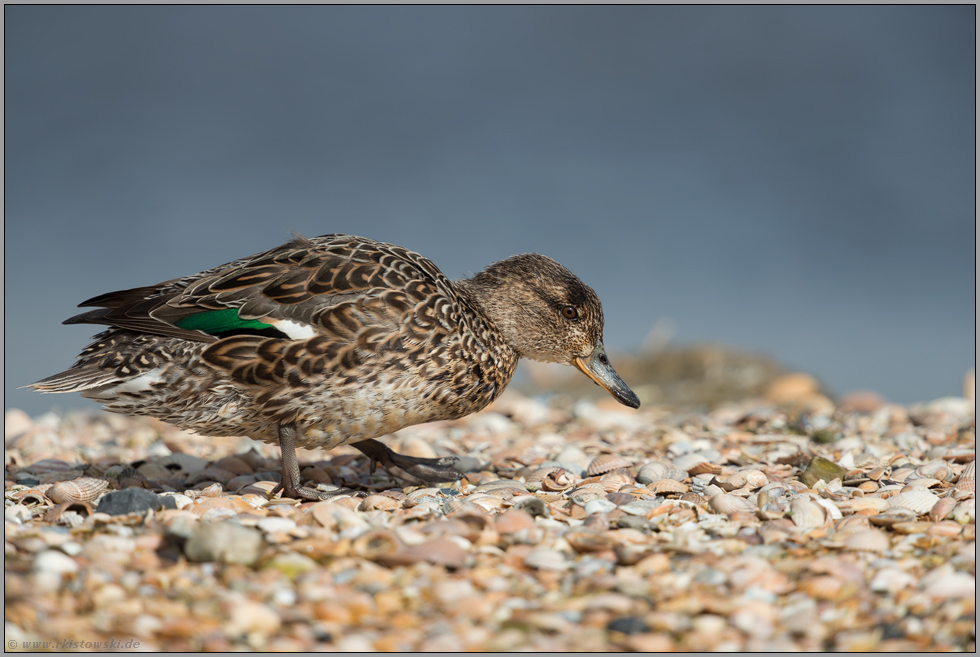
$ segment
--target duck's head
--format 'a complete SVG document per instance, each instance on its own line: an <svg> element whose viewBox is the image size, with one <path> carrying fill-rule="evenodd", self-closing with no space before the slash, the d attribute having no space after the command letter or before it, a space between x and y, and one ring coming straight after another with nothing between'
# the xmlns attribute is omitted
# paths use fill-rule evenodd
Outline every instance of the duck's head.
<svg viewBox="0 0 980 657"><path fill-rule="evenodd" d="M561 363L574 366L606 390L619 402L633 408L640 407L639 399L614 370L607 356L602 342L603 318L601 303L595 292L567 269L551 258L537 254L521 254L493 264L471 278L457 282L467 295L483 309L501 332L508 344L522 356L537 361Z"/></svg>

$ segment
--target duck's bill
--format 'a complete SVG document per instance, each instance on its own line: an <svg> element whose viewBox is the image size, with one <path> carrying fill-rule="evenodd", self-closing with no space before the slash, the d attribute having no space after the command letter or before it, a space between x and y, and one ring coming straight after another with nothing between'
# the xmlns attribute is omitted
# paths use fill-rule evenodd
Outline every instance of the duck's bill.
<svg viewBox="0 0 980 657"><path fill-rule="evenodd" d="M632 408L638 408L641 404L637 396L618 375L609 361L601 342L589 357L577 357L572 360L573 365L609 393L619 402Z"/></svg>

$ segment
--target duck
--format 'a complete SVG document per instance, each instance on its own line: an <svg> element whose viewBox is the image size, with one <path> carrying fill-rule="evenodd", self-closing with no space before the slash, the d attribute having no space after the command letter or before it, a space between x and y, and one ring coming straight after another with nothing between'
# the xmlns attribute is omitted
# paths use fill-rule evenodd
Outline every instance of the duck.
<svg viewBox="0 0 980 657"><path fill-rule="evenodd" d="M329 499L333 494L302 485L295 447L327 449L349 444L371 459L371 472L379 462L390 472L416 485L461 480L459 457L424 458L398 454L376 439L410 425L462 417L480 411L497 399L512 379L520 358L574 366L628 408L639 408L640 400L614 370L603 344L603 310L597 294L564 266L547 256L529 252L493 263L468 279L449 280L432 261L406 248L357 236L333 234L310 238L298 235L276 248L194 274L153 285L101 294L78 305L90 309L63 322L109 326L95 337L69 369L26 386L43 393L79 392L111 412L152 417L206 436L244 436L280 446L283 477L271 494L311 501Z"/></svg>

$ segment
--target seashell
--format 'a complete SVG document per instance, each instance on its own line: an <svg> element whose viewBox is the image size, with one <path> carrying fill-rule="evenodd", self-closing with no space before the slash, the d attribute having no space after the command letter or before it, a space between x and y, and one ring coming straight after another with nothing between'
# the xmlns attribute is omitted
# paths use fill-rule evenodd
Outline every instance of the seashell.
<svg viewBox="0 0 980 657"><path fill-rule="evenodd" d="M674 493L683 494L689 492L689 487L685 484L679 481L672 479L660 479L647 484L647 489L655 494L669 494Z"/></svg>
<svg viewBox="0 0 980 657"><path fill-rule="evenodd" d="M975 460L971 460L964 468L957 480L961 482L965 480L975 481Z"/></svg>
<svg viewBox="0 0 980 657"><path fill-rule="evenodd" d="M36 488L28 489L22 489L15 491L7 491L4 496L19 505L30 507L39 505L44 506L50 506L52 501L42 492L42 488L47 490L51 486L45 485Z"/></svg>
<svg viewBox="0 0 980 657"><path fill-rule="evenodd" d="M438 458L437 454L430 444L426 441L418 438L408 438L402 442L398 450L402 454L413 457L422 458Z"/></svg>
<svg viewBox="0 0 980 657"><path fill-rule="evenodd" d="M815 502L806 498L802 497L794 500L790 503L790 508L789 513L793 522L797 527L806 528L822 527L828 518L823 507Z"/></svg>
<svg viewBox="0 0 980 657"><path fill-rule="evenodd" d="M687 472L690 472L690 469L702 463L706 463L708 460L703 455L693 452L689 452L675 458L672 462L674 466Z"/></svg>
<svg viewBox="0 0 980 657"><path fill-rule="evenodd" d="M738 488L748 487L753 489L762 487L769 483L767 476L762 471L750 469L737 472L727 479L726 483Z"/></svg>
<svg viewBox="0 0 980 657"><path fill-rule="evenodd" d="M818 498L813 501L824 508L829 518L835 521L842 518L842 513L839 508L831 500L823 498Z"/></svg>
<svg viewBox="0 0 980 657"><path fill-rule="evenodd" d="M598 552L608 550L614 547L615 543L607 533L593 529L573 529L565 532L562 536L576 552L585 553Z"/></svg>
<svg viewBox="0 0 980 657"><path fill-rule="evenodd" d="M901 534L924 534L929 528L933 526L933 523L925 521L907 521L893 524L890 529L895 532Z"/></svg>
<svg viewBox="0 0 980 657"><path fill-rule="evenodd" d="M837 521L835 525L835 530L837 534L842 535L851 534L867 530L871 528L870 523L867 516L857 515L853 515L844 517Z"/></svg>
<svg viewBox="0 0 980 657"><path fill-rule="evenodd" d="M56 482L49 487L46 492L47 497L57 504L80 502L88 502L97 498L101 493L107 489L109 484L107 480L88 477L83 477L68 481Z"/></svg>
<svg viewBox="0 0 980 657"><path fill-rule="evenodd" d="M195 496L188 495L188 497L219 497L223 491L221 484L216 482L202 489L195 491L187 491L195 493Z"/></svg>
<svg viewBox="0 0 980 657"><path fill-rule="evenodd" d="M721 493L711 497L708 501L708 507L717 513L728 515L728 514L740 511L755 512L755 506L745 498L740 497L726 493Z"/></svg>
<svg viewBox="0 0 980 657"><path fill-rule="evenodd" d="M358 506L358 510L363 511L381 510L388 511L400 508L402 507L402 502L387 496L378 494L374 495L370 495L363 499Z"/></svg>
<svg viewBox="0 0 980 657"><path fill-rule="evenodd" d="M955 508L957 501L951 497L945 497L939 499L937 502L928 513L929 519L934 522L942 521Z"/></svg>
<svg viewBox="0 0 980 657"><path fill-rule="evenodd" d="M621 468L630 468L633 463L616 454L598 454L590 463L586 471L586 476L596 476L614 470Z"/></svg>
<svg viewBox="0 0 980 657"><path fill-rule="evenodd" d="M894 470L888 478L894 482L904 483L914 472L914 469L902 467Z"/></svg>
<svg viewBox="0 0 980 657"><path fill-rule="evenodd" d="M900 522L906 522L915 520L917 516L915 512L909 509L902 507L892 507L877 515L869 516L869 522L873 525L878 526L889 527Z"/></svg>
<svg viewBox="0 0 980 657"><path fill-rule="evenodd" d="M569 565L563 554L559 551L551 548L541 547L537 547L530 551L524 558L524 563L526 566L540 570L552 570L559 571L568 569Z"/></svg>
<svg viewBox="0 0 980 657"><path fill-rule="evenodd" d="M636 498L628 493L614 492L606 494L605 499L611 502L617 506L620 506L634 502Z"/></svg>
<svg viewBox="0 0 980 657"><path fill-rule="evenodd" d="M535 527L536 523L534 517L525 511L518 509L511 509L495 517L495 523L496 531L502 534L510 534Z"/></svg>
<svg viewBox="0 0 980 657"><path fill-rule="evenodd" d="M621 468L602 474L600 477L600 482L612 484L617 484L617 489L628 485L632 485L636 483L635 479L625 468Z"/></svg>
<svg viewBox="0 0 980 657"><path fill-rule="evenodd" d="M875 515L885 511L889 508L889 504L887 500L879 497L864 496L866 497L857 497L842 501L838 504L838 508L862 515Z"/></svg>
<svg viewBox="0 0 980 657"><path fill-rule="evenodd" d="M868 529L868 530L857 532L846 537L844 541L845 548L856 551L877 552L882 552L886 550L890 547L890 539L886 533L875 529Z"/></svg>
<svg viewBox="0 0 980 657"><path fill-rule="evenodd" d="M438 488L420 488L407 493L407 498L413 501L418 501L427 498L435 498L437 499L443 497L443 491Z"/></svg>
<svg viewBox="0 0 980 657"><path fill-rule="evenodd" d="M714 464L707 461L705 461L695 465L688 470L689 474L693 476L701 474L712 474L716 475L722 473L722 466Z"/></svg>
<svg viewBox="0 0 980 657"><path fill-rule="evenodd" d="M504 506L504 500L496 496L476 493L465 498L467 503L476 507L475 511L494 511L500 509ZM530 496L523 496L522 498ZM559 498L561 497L559 493Z"/></svg>
<svg viewBox="0 0 980 657"><path fill-rule="evenodd" d="M559 502L564 500L564 496L558 492L538 492L534 495L543 501L547 504L550 504L554 502Z"/></svg>
<svg viewBox="0 0 980 657"><path fill-rule="evenodd" d="M959 502L950 515L954 521L963 525L971 523L975 523L975 499L967 499Z"/></svg>
<svg viewBox="0 0 980 657"><path fill-rule="evenodd" d="M203 519L210 520L217 520L230 517L237 515L238 511L233 504L228 498L220 497L200 497L193 503L183 508Z"/></svg>
<svg viewBox="0 0 980 657"><path fill-rule="evenodd" d="M962 526L954 521L941 521L933 524L926 531L927 534L937 536L949 537L951 538L959 536L963 530Z"/></svg>
<svg viewBox="0 0 980 657"><path fill-rule="evenodd" d="M879 481L883 478L885 478L889 471L887 468L881 467L877 467L865 474L870 480L875 481Z"/></svg>
<svg viewBox="0 0 980 657"><path fill-rule="evenodd" d="M368 531L355 538L351 546L352 552L356 555L370 560L374 560L391 555L398 552L402 549L402 544L395 533L387 529L378 529Z"/></svg>
<svg viewBox="0 0 980 657"><path fill-rule="evenodd" d="M821 575L808 578L799 583L797 589L816 599L829 600L835 600L841 593L844 589L845 582L838 577L830 575Z"/></svg>
<svg viewBox="0 0 980 657"><path fill-rule="evenodd" d="M622 512L632 515L645 517L656 509L664 508L664 502L661 500L641 499L637 499L633 501L618 507Z"/></svg>
<svg viewBox="0 0 980 657"><path fill-rule="evenodd" d="M691 505L700 507L705 501L702 495L695 492L689 492L682 495L679 499L680 501L690 503Z"/></svg>
<svg viewBox="0 0 980 657"><path fill-rule="evenodd" d="M864 493L873 493L878 490L879 486L875 481L869 481L863 482L856 487Z"/></svg>
<svg viewBox="0 0 980 657"><path fill-rule="evenodd" d="M954 485L954 489L958 492L964 494L975 494L975 479L961 479Z"/></svg>
<svg viewBox="0 0 980 657"><path fill-rule="evenodd" d="M473 491L491 494L501 491L513 491L525 493L530 492L527 487L523 483L509 479L499 479L486 482L474 487ZM438 491L441 489L425 489Z"/></svg>
<svg viewBox="0 0 980 657"><path fill-rule="evenodd" d="M680 481L685 480L688 476L686 471L679 468L667 461L658 460L646 463L640 467L636 478L640 483L647 484L657 481L666 479Z"/></svg>
<svg viewBox="0 0 980 657"><path fill-rule="evenodd" d="M890 507L900 507L908 509L912 511L917 515L927 514L941 498L925 489L913 488L892 497L888 499Z"/></svg>
<svg viewBox="0 0 980 657"><path fill-rule="evenodd" d="M565 490L574 484L576 477L564 469L559 468L555 468L541 479L541 488L546 491L552 492Z"/></svg>
<svg viewBox="0 0 980 657"><path fill-rule="evenodd" d="M944 461L932 461L921 466L913 472L921 478L928 478L937 479L942 482L951 481L955 478L955 474L949 464Z"/></svg>

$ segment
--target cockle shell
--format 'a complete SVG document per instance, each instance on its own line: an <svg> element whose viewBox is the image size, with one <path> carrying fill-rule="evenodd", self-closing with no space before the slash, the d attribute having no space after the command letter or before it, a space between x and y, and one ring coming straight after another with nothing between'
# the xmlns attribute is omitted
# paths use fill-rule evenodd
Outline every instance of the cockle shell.
<svg viewBox="0 0 980 657"><path fill-rule="evenodd" d="M792 520L795 525L802 528L813 528L822 526L826 521L827 516L826 512L822 506L806 498L799 498L791 502L789 511Z"/></svg>
<svg viewBox="0 0 980 657"><path fill-rule="evenodd" d="M682 494L689 492L689 487L685 484L679 481L672 479L660 479L647 484L647 489L656 494L669 494L673 493Z"/></svg>
<svg viewBox="0 0 980 657"><path fill-rule="evenodd" d="M687 472L666 461L659 460L646 463L640 467L637 476L637 480L641 483L648 484L655 481L666 479L682 481L688 477Z"/></svg>
<svg viewBox="0 0 980 657"><path fill-rule="evenodd" d="M900 507L908 509L919 515L928 513L936 504L940 498L926 489L912 488L892 497L888 499L890 507Z"/></svg>
<svg viewBox="0 0 980 657"><path fill-rule="evenodd" d="M58 504L73 502L88 502L97 498L108 486L108 481L90 477L82 477L69 481L62 481L54 483L47 489L46 494L49 499Z"/></svg>
<svg viewBox="0 0 980 657"><path fill-rule="evenodd" d="M882 552L886 550L890 547L890 540L887 533L874 529L868 529L868 530L857 532L846 537L844 543L847 548L855 551Z"/></svg>
<svg viewBox="0 0 980 657"><path fill-rule="evenodd" d="M591 477L621 468L630 468L633 463L616 454L598 454L589 465L586 471L586 475Z"/></svg>

